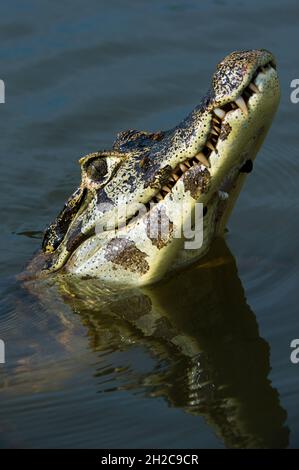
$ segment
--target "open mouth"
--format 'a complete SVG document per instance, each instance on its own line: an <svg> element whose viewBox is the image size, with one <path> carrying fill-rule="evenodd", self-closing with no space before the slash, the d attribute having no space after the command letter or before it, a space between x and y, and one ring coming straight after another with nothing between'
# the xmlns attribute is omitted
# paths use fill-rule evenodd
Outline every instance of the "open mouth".
<svg viewBox="0 0 299 470"><path fill-rule="evenodd" d="M149 202L158 203L171 193L173 188L180 179L191 167L201 165L207 168L211 168L210 155L214 152L218 153L217 148L218 142L221 137L224 130L222 125L227 113L240 109L246 117L248 114L248 103L251 97L260 93L260 91L256 83L258 75L266 73L269 69L276 69L275 64L271 61L263 66L257 68L251 79L250 83L245 87L237 99L230 102L220 107L215 107L213 110L212 125L209 137L200 152L180 163L174 168L168 181L153 197Z"/></svg>

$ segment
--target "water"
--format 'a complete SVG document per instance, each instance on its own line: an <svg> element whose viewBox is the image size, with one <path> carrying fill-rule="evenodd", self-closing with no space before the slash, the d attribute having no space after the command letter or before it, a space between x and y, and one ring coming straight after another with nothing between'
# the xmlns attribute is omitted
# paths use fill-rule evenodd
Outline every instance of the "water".
<svg viewBox="0 0 299 470"><path fill-rule="evenodd" d="M55 3L13 0L0 7L1 78L6 83L6 103L0 105L1 127L1 228L0 239L1 283L0 336L6 343L6 365L0 365L1 395L0 443L2 447L155 447L188 448L259 447L299 447L299 417L298 412L299 366L290 362L290 341L298 336L298 257L297 243L299 201L297 187L299 169L297 144L299 107L290 102L290 81L298 75L298 55L296 50L298 5L295 1L280 2L230 1L199 2L195 0L154 2L118 0L109 3L92 0ZM154 288L111 293L107 287L91 283L24 286L15 278L40 245L41 233L79 181L78 157L95 150L110 147L117 131L129 128L154 130L172 127L188 113L206 91L215 64L231 50L266 47L276 54L282 87L282 100L278 114L230 220L227 244L216 245L207 263Z"/></svg>

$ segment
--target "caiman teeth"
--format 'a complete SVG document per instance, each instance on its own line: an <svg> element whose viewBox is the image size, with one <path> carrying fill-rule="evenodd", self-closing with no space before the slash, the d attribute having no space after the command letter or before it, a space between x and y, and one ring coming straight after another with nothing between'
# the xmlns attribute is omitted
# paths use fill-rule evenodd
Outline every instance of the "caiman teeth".
<svg viewBox="0 0 299 470"><path fill-rule="evenodd" d="M182 163L180 163L179 166L181 170L183 173L188 170L188 167Z"/></svg>
<svg viewBox="0 0 299 470"><path fill-rule="evenodd" d="M243 96L239 96L235 101L235 102L240 109L242 110L245 115L248 115L248 109L246 104L243 98L241 97Z"/></svg>
<svg viewBox="0 0 299 470"><path fill-rule="evenodd" d="M213 116L212 119L214 123L215 126L215 122L217 124L221 124L221 119L219 119L215 116Z"/></svg>
<svg viewBox="0 0 299 470"><path fill-rule="evenodd" d="M258 93L259 93L259 89L258 88L255 84L251 82L249 85L249 87L253 92Z"/></svg>
<svg viewBox="0 0 299 470"><path fill-rule="evenodd" d="M168 193L169 192L171 192L171 189L166 185L165 184L162 188L162 190Z"/></svg>
<svg viewBox="0 0 299 470"><path fill-rule="evenodd" d="M207 141L206 145L210 150L214 151L215 149L214 145L209 141Z"/></svg>
<svg viewBox="0 0 299 470"><path fill-rule="evenodd" d="M225 112L225 111L220 108L214 108L214 110L213 110L216 115L217 116L221 119L223 119L226 113Z"/></svg>
<svg viewBox="0 0 299 470"><path fill-rule="evenodd" d="M173 173L172 172L172 177L176 183L177 180L178 182L179 176L177 174Z"/></svg>
<svg viewBox="0 0 299 470"><path fill-rule="evenodd" d="M201 163L205 166L209 168L210 167L210 163L208 159L206 157L202 152L199 152L199 153L195 155L195 158Z"/></svg>
<svg viewBox="0 0 299 470"><path fill-rule="evenodd" d="M229 195L227 192L220 190L218 190L218 195L221 200L225 200L228 199Z"/></svg>
<svg viewBox="0 0 299 470"><path fill-rule="evenodd" d="M163 198L162 194L160 192L157 194L156 195L155 197L159 200L162 200Z"/></svg>

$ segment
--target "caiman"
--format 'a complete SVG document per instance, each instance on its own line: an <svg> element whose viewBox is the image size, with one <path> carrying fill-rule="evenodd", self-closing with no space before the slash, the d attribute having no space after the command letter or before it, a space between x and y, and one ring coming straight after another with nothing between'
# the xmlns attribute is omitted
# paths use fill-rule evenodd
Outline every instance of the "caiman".
<svg viewBox="0 0 299 470"><path fill-rule="evenodd" d="M130 130L119 133L111 150L94 152L80 159L82 177L80 186L70 197L55 220L45 232L41 252L30 265L29 270L43 276L54 273L75 275L79 277L90 277L126 285L144 285L156 282L169 273L201 259L206 254L215 238L224 234L228 218L234 206L245 177L252 170L253 162L269 128L279 102L280 92L275 60L272 54L265 50L252 50L232 53L219 63L213 76L211 88L197 107L179 124L171 130L156 132ZM187 249L183 228L188 217L195 223L195 207L201 203L202 242L199 246ZM152 220L156 220L157 229L153 237L151 229ZM110 224L118 214L116 229L111 229ZM120 214L118 208L126 204L126 211ZM171 210L179 205L184 209L177 211ZM167 230L160 230L163 223ZM140 216L140 204L144 209Z"/></svg>

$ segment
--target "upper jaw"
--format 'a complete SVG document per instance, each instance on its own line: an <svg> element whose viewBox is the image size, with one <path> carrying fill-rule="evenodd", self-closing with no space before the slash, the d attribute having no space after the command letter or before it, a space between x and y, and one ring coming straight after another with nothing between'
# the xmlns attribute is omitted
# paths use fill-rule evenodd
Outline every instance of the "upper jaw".
<svg viewBox="0 0 299 470"><path fill-rule="evenodd" d="M202 171L207 170L211 176L215 174L215 165L219 160L219 146L227 137L230 125L235 125L234 118L239 115L241 121L245 124L251 121L256 108L260 106L259 102L263 101L263 91L268 81L272 80L278 83L273 61L269 61L252 71L250 81L246 83L235 99L226 100L224 105L219 105L217 101L213 101L210 106L210 130L207 136L205 144L192 156L177 164L173 169L170 175L168 182L163 185L152 198L151 202L157 203L170 196L171 192L182 176L189 173L194 166L200 166ZM277 100L273 96L273 113L274 115ZM240 168L244 162L240 161Z"/></svg>
<svg viewBox="0 0 299 470"><path fill-rule="evenodd" d="M237 99L242 92L255 78L261 68L266 66L269 64L272 68L276 69L276 64L274 56L268 51L261 49L262 50L240 51L234 52L228 55L224 60L219 63L213 76L212 86L213 96L213 101L216 106L222 106Z"/></svg>

